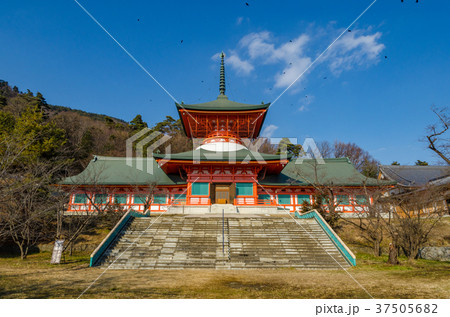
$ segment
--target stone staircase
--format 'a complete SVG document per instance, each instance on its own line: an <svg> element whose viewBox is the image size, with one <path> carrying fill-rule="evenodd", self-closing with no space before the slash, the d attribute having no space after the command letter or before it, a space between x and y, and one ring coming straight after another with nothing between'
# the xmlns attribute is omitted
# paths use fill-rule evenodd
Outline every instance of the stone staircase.
<svg viewBox="0 0 450 317"><path fill-rule="evenodd" d="M166 216L143 218L133 218L101 258L99 264L105 267L110 265L115 269L167 269L200 268L220 269L269 268L337 269L350 266L314 219L293 219L288 216L270 216L226 214L224 219L219 215L206 215Z"/></svg>
<svg viewBox="0 0 450 317"><path fill-rule="evenodd" d="M276 206L235 206L231 204L214 204L206 206L195 206L177 205L173 205L168 207L167 212L171 215L188 215L221 214L224 212L228 214L232 214L234 213L238 214L263 215L285 214L286 212Z"/></svg>

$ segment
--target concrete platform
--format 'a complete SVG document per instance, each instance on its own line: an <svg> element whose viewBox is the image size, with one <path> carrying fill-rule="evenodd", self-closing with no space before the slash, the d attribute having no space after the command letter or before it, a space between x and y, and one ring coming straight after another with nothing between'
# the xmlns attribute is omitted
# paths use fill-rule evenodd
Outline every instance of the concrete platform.
<svg viewBox="0 0 450 317"><path fill-rule="evenodd" d="M275 206L235 206L231 204L214 204L207 206L169 206L167 212L169 214L184 214L182 215L193 214L198 215L203 214L207 214L222 213L222 209L227 214L233 213L240 214L280 214L287 213L283 210L279 209Z"/></svg>

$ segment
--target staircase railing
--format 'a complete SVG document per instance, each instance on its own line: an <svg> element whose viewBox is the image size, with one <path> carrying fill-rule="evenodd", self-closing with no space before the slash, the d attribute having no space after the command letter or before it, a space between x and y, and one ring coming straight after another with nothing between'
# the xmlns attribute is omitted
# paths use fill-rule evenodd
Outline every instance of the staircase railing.
<svg viewBox="0 0 450 317"><path fill-rule="evenodd" d="M328 236L333 243L349 264L356 267L356 257L352 252L328 224L320 214L316 210L312 210L301 214L297 210L295 213L295 217L301 219L309 219L314 218L316 221Z"/></svg>
<svg viewBox="0 0 450 317"><path fill-rule="evenodd" d="M137 212L131 209L129 209L122 217L104 239L97 247L92 253L90 257L90 267L93 267L101 257L124 227L129 221L133 217L148 217L150 212L143 213Z"/></svg>

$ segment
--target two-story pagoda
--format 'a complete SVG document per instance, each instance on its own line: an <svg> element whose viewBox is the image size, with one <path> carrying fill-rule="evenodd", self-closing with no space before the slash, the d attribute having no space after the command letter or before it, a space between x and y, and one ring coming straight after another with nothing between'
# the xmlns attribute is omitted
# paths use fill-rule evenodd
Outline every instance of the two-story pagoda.
<svg viewBox="0 0 450 317"><path fill-rule="evenodd" d="M298 161L286 155L265 154L250 150L246 145L258 138L270 104L244 104L231 101L225 94L225 79L224 56L222 52L221 59L219 94L216 100L199 104L176 104L186 135L191 138L202 139L201 145L189 152L169 154L153 154L153 157L143 158L95 157L83 172L62 182L63 186L75 188L70 201L68 211L95 210L95 205L110 204L120 205L125 209L160 211L205 212L221 208L226 205L237 211L264 212L282 209L293 211L301 209L304 202L312 202L315 193L325 186L331 186L339 203L338 211L354 212L371 202L366 193L380 186L380 181L365 177L357 171L347 158L325 159L325 164L319 164L314 160L306 160Z"/></svg>

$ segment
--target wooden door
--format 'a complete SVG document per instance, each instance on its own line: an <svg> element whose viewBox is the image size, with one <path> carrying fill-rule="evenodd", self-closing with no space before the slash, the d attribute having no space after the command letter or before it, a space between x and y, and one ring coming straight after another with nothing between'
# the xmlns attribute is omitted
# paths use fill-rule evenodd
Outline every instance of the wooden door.
<svg viewBox="0 0 450 317"><path fill-rule="evenodd" d="M215 195L216 193L215 189L215 185L214 183L210 183L210 200L212 204L215 203L216 199Z"/></svg>
<svg viewBox="0 0 450 317"><path fill-rule="evenodd" d="M229 204L230 202L230 185L226 185L219 184L215 185L215 202L218 204Z"/></svg>
<svg viewBox="0 0 450 317"><path fill-rule="evenodd" d="M236 192L236 183L232 183L230 186L230 203L233 204L234 204L234 200L236 195L235 196Z"/></svg>

